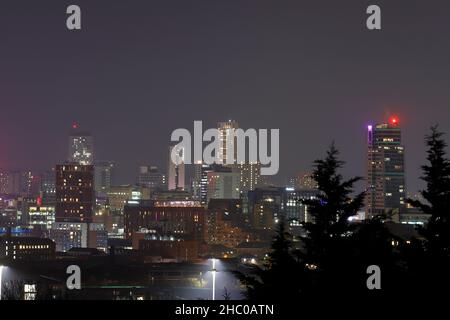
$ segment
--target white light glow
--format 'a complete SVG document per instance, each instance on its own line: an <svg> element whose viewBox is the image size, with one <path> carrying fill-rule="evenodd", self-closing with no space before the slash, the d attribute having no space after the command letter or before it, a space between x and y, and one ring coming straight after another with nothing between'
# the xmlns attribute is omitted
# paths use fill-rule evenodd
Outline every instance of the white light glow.
<svg viewBox="0 0 450 320"><path fill-rule="evenodd" d="M0 300L2 300L2 284L3 286L2 281L2 275L4 267L5 266L0 266Z"/></svg>
<svg viewBox="0 0 450 320"><path fill-rule="evenodd" d="M215 267L216 259L212 259L212 299L214 302L215 298L215 294L216 280L216 272L217 272Z"/></svg>

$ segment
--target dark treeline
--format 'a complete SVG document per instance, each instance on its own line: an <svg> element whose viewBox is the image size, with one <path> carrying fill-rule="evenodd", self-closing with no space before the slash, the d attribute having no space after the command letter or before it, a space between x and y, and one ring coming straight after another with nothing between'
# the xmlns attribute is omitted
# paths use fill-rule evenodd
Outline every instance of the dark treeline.
<svg viewBox="0 0 450 320"><path fill-rule="evenodd" d="M446 291L450 282L450 188L450 163L445 150L447 146L438 127L432 127L430 135L426 136L427 162L422 168L426 189L421 192L425 203L408 199L408 203L431 216L428 223L418 228L418 236L408 241L402 240L390 232L386 225L389 220L389 213L356 223L349 222L348 218L355 215L364 205L365 193L354 195L354 184L362 178L356 177L346 181L339 172L344 164L339 158L339 151L332 144L324 159L314 161L314 178L318 185L319 195L315 200L304 200L314 221L303 224L304 236L298 241L294 241L288 231L285 221L281 221L278 225L269 256L263 267L255 266L251 275L237 274L246 288L247 299L256 300L294 301L299 298L326 297L340 299L344 297L350 304L352 300L367 299L374 297L414 297L414 301L421 301L423 297L437 296ZM379 283L371 276L377 272L367 270L370 265L379 267Z"/></svg>

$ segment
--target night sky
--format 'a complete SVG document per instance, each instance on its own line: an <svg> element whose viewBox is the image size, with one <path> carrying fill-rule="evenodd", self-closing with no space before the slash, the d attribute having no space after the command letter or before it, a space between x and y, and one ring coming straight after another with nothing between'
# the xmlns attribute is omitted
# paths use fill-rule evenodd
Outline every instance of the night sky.
<svg viewBox="0 0 450 320"><path fill-rule="evenodd" d="M204 127L214 127L217 121L236 119L242 128L280 128L281 160L279 181L309 167L314 159L322 155L333 139L347 162L344 175L365 175L366 160L365 153L367 123L385 121L392 113L399 116L403 130L406 155L408 189L413 192L420 186L418 178L425 155L423 137L431 125L439 123L443 131L450 132L450 3L446 1L323 1L235 0L51 1L1 0L0 8L0 169L46 169L67 158L67 135L72 122L77 121L82 129L91 131L95 137L96 159L117 161L118 183L133 182L140 164L154 164L165 167L170 133L177 128L192 129L194 120L204 120ZM66 7L75 3L82 8L82 30L74 32L66 30ZM378 4L382 10L382 31L366 30L366 9L369 4Z"/></svg>

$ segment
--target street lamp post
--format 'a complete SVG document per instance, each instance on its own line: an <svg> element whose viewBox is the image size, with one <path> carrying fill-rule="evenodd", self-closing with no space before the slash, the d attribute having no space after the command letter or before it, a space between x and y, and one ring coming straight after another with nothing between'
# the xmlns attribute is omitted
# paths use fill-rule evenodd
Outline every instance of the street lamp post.
<svg viewBox="0 0 450 320"><path fill-rule="evenodd" d="M2 300L2 274L3 272L4 266L0 265L0 300Z"/></svg>
<svg viewBox="0 0 450 320"><path fill-rule="evenodd" d="M217 271L215 267L215 262L216 262L214 258L212 260L212 298L213 302L215 299L215 295L216 277L216 273Z"/></svg>

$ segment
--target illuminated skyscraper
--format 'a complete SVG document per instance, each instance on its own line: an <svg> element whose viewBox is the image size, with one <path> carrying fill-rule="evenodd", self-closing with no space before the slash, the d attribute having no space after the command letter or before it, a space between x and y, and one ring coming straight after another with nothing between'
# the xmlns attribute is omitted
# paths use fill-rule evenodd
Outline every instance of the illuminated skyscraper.
<svg viewBox="0 0 450 320"><path fill-rule="evenodd" d="M201 203L204 207L208 205L208 177L209 173L214 171L213 167L210 165L205 164L201 164L201 170L200 191L200 197Z"/></svg>
<svg viewBox="0 0 450 320"><path fill-rule="evenodd" d="M57 222L92 222L94 199L94 167L90 165L68 164L56 165L56 204L55 217Z"/></svg>
<svg viewBox="0 0 450 320"><path fill-rule="evenodd" d="M234 150L228 150L227 141L227 136L231 136L233 133L232 131L239 128L238 122L230 120L226 122L219 122L217 126L219 135L220 147L218 154L219 159L219 163L227 164L227 159L229 158L233 160L234 163L237 150L237 145L235 140L234 143Z"/></svg>
<svg viewBox="0 0 450 320"><path fill-rule="evenodd" d="M247 162L242 164L236 165L239 172L240 178L240 191L245 197L248 191L254 190L261 185L261 177L260 173L261 169L261 163L251 163Z"/></svg>
<svg viewBox="0 0 450 320"><path fill-rule="evenodd" d="M69 138L69 152L68 161L73 163L77 163L83 165L93 165L94 151L93 138L90 133L80 131L77 124L73 124L71 132Z"/></svg>
<svg viewBox="0 0 450 320"><path fill-rule="evenodd" d="M392 117L387 124L371 125L368 126L368 158L367 187L367 208L366 213L370 217L392 210L403 210L405 203L405 193L404 146L402 145L401 134L398 118Z"/></svg>
<svg viewBox="0 0 450 320"><path fill-rule="evenodd" d="M230 167L239 174L240 182L239 188L241 193L246 196L248 191L253 190L261 184L261 177L260 173L261 169L261 164L258 162L253 162L235 163L237 154L237 139L234 137L234 150L228 150L229 146L226 139L235 133L232 131L239 129L238 121L230 120L226 122L219 122L217 126L218 127L220 144L219 156L225 166ZM232 158L234 164L227 165L227 159L229 162Z"/></svg>

